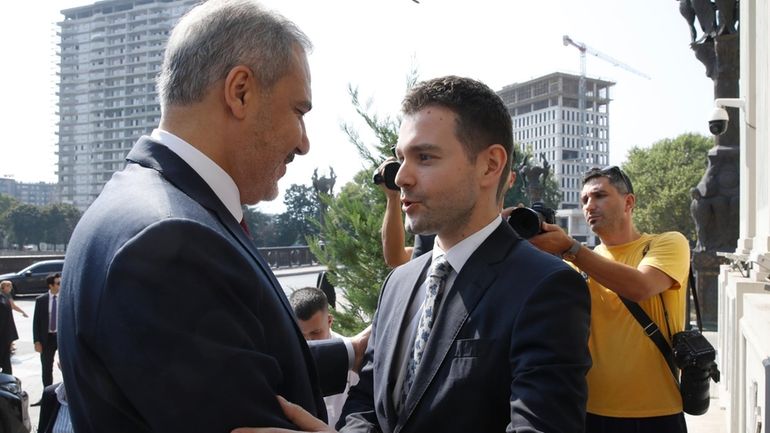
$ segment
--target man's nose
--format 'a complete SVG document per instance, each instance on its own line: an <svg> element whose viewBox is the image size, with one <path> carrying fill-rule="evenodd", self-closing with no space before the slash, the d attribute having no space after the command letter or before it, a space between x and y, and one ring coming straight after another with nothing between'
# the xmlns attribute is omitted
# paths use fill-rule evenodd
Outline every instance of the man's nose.
<svg viewBox="0 0 770 433"><path fill-rule="evenodd" d="M396 185L403 189L409 188L413 183L413 177L410 171L411 168L407 162L403 161L400 166L395 178Z"/></svg>

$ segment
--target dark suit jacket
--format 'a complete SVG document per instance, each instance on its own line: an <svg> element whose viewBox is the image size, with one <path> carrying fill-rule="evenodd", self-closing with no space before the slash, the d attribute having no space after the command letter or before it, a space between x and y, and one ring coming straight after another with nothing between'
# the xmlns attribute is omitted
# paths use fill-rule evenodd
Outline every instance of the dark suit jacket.
<svg viewBox="0 0 770 433"><path fill-rule="evenodd" d="M44 347L48 344L49 332L49 293L46 293L36 298L35 304L35 308L33 316L33 342L40 342ZM60 295L56 300L60 301L61 297Z"/></svg>
<svg viewBox="0 0 770 433"><path fill-rule="evenodd" d="M46 387L43 392L41 399L40 410L37 433L48 433L52 432L61 404L58 400L56 393L56 389L61 383L56 383Z"/></svg>
<svg viewBox="0 0 770 433"><path fill-rule="evenodd" d="M283 415L275 396L281 395L323 419L327 416L313 359L279 283L249 238L206 183L189 166L167 148L143 136L129 154L126 169L115 174L82 217L71 238L63 271L59 337L61 362L74 426L77 432L170 432L174 431L227 432L239 426L263 426L294 427ZM343 390L348 356L342 347L338 386L325 390L331 393Z"/></svg>
<svg viewBox="0 0 770 433"><path fill-rule="evenodd" d="M351 389L338 426L342 432L550 432L583 432L587 389L585 375L591 364L588 347L590 301L586 284L580 275L555 257L545 254L519 238L507 224L501 224L471 256L462 269L440 305L424 355L403 410L397 413L392 397L402 359L398 357L399 336L407 330L406 312L429 266L431 255L427 254L394 270L384 284L358 385Z"/></svg>

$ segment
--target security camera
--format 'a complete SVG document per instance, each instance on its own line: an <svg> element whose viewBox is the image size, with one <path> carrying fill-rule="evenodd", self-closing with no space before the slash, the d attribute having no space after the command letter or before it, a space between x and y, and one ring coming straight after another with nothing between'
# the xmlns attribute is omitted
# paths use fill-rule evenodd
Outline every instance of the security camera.
<svg viewBox="0 0 770 433"><path fill-rule="evenodd" d="M717 98L715 101L715 107L709 119L709 130L714 135L721 135L725 133L728 127L729 119L728 113L724 107L744 108L745 104L744 100L740 98Z"/></svg>
<svg viewBox="0 0 770 433"><path fill-rule="evenodd" d="M714 135L721 135L725 133L727 129L729 121L729 117L727 111L723 108L718 106L714 108L714 109L710 117L709 122L709 128L710 132Z"/></svg>

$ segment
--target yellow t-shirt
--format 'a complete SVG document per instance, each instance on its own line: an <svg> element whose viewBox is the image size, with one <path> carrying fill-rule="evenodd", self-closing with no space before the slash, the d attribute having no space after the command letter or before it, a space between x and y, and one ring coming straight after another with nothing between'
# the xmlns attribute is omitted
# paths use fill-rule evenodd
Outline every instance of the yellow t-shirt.
<svg viewBox="0 0 770 433"><path fill-rule="evenodd" d="M675 414L682 411L681 397L669 368L658 348L644 332L641 326L615 293L589 278L588 282L591 298L591 332L589 343L593 364L587 375L588 389L587 411L593 414L612 417L649 417ZM637 240L626 244L609 247L602 245L597 246L594 252L618 262L637 267L642 264L657 268L678 282L662 293L668 315L668 323L672 334L683 330L684 320L686 287L689 268L689 246L684 236L677 232L668 232L657 235L644 234ZM638 303L660 329L665 338L670 341L660 297L655 296ZM647 254L642 253L649 244Z"/></svg>

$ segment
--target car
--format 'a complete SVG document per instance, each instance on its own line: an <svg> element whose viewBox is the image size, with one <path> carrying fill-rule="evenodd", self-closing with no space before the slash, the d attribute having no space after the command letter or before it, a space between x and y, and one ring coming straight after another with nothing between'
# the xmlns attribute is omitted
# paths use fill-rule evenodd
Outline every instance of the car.
<svg viewBox="0 0 770 433"><path fill-rule="evenodd" d="M48 291L48 287L46 282L46 278L49 274L56 273L61 273L64 264L64 260L43 260L35 263L15 273L12 273L0 275L0 281L7 280L12 283L12 294L14 297L22 295L35 295L44 293Z"/></svg>

